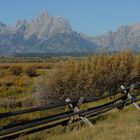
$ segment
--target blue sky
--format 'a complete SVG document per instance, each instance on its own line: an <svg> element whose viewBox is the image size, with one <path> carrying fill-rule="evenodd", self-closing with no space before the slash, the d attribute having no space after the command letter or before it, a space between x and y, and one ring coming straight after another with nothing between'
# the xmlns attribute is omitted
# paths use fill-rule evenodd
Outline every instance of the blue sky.
<svg viewBox="0 0 140 140"><path fill-rule="evenodd" d="M73 29L79 32L81 32L90 35L99 35L104 33L110 30L114 31L121 25L125 25L132 24L140 22L140 0L0 0L0 21L6 24L11 25L12 25L16 24L17 20L23 18L28 20L29 21L39 15L39 13L45 10L47 10L48 11L50 15L59 15L64 17L68 19Z"/></svg>

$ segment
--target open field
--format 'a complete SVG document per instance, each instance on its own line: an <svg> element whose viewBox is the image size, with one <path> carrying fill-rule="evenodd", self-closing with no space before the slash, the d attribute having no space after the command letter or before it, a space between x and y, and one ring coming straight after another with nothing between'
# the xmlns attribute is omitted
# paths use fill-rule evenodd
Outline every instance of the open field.
<svg viewBox="0 0 140 140"><path fill-rule="evenodd" d="M73 58L65 59L42 59L35 58L25 59L13 58L15 59L8 58L4 59L0 59L0 113L30 108L42 105L46 105L63 102L69 96L72 100L77 99L82 96L87 97L95 97L101 95L105 95L114 90L122 84L127 85L135 76L140 75L140 54L133 55L131 52L127 51L120 54L102 55L95 55L87 57L80 59ZM90 140L94 139L101 140L127 140L131 139L135 140L139 140L140 134L140 126L139 113L134 107L128 107L123 111L114 110L102 116L97 118L93 118L94 128L89 128L85 127L82 122L72 126L71 131L65 132L64 131L63 127L60 126L52 129L41 132L36 133L19 139L34 139L43 140L41 139L57 140L61 139L62 140ZM0 125L9 123L22 121L40 117L52 114L56 111L61 112L68 109L64 108L61 110L44 111L33 113L27 116L26 114L21 117L14 117L5 119L0 121ZM97 102L95 105L99 104Z"/></svg>

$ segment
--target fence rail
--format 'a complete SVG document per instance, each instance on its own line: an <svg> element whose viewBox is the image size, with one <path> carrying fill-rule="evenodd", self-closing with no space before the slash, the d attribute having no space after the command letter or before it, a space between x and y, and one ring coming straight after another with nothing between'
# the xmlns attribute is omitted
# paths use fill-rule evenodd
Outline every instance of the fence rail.
<svg viewBox="0 0 140 140"><path fill-rule="evenodd" d="M89 118L97 116L107 112L115 108L117 108L119 109L132 104L136 102L140 101L140 93L135 94L132 98L128 98L129 91L132 90L131 87L132 85L129 86L120 90L118 90L108 95L100 96L90 99L84 99L82 103L81 104L92 102L107 98L119 94L117 93L122 93L121 97L119 97L116 99L112 101L97 106L84 109L81 110L79 109L75 111L75 107L74 109L69 111L56 114L48 116L41 117L36 119L29 120L22 122L0 126L0 139L12 139L17 137L21 135L22 134L29 134L44 130L44 129L48 129L59 125L67 125L71 117L77 115L80 117L73 122L75 122L79 121L81 117L85 117ZM76 104L79 102L77 101L68 101L70 102L66 102L59 104L49 106L45 106L29 109L16 111L14 112L1 113L0 115L0 119L4 119L5 118L28 113L50 109L61 107L63 106ZM139 89L140 87L140 82L136 82L138 83L132 84L135 85L134 89ZM40 128L35 128L38 127Z"/></svg>

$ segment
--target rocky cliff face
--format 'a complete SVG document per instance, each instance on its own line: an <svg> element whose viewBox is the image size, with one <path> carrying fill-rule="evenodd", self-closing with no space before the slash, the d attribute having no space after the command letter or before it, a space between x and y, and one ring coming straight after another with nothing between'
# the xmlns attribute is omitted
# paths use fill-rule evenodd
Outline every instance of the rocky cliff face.
<svg viewBox="0 0 140 140"><path fill-rule="evenodd" d="M30 38L33 35L37 35L35 36L39 39L46 39L54 35L54 34L61 33L71 33L72 31L72 30L68 22L65 18L61 17L49 16L50 15L46 12L42 12L44 13L41 13L39 17L37 17L34 21L33 19L29 25L28 31L26 32L25 36L26 38Z"/></svg>
<svg viewBox="0 0 140 140"><path fill-rule="evenodd" d="M106 49L110 51L121 51L129 48L133 50L134 51L140 51L140 23L139 23L137 24L136 24L128 26L122 26L115 32L109 32L106 34L101 36L95 37L91 37L90 40L95 43L99 46L100 46L101 49Z"/></svg>
<svg viewBox="0 0 140 140"><path fill-rule="evenodd" d="M111 32L111 31L104 35L96 37L89 37L83 34L80 34L72 30L72 29L69 23L65 18L58 16L50 16L47 11L43 12L36 18L30 22L27 22L27 21L23 19L19 20L15 26L8 26L0 22L0 55L12 54L15 53L57 53L62 52L60 53L69 52L85 52L108 51L120 51L124 50L128 48L132 49L134 51L140 51L140 23L128 26L122 26L115 32Z"/></svg>
<svg viewBox="0 0 140 140"><path fill-rule="evenodd" d="M42 13L37 17L37 18L28 23L26 20L22 19L18 21L16 25L12 27L4 25L5 24L0 23L0 54L23 53L35 53L56 52L82 52L95 51L97 47L94 43L82 37L78 33L73 31L70 26L69 22L64 18L59 16L50 16L46 11Z"/></svg>

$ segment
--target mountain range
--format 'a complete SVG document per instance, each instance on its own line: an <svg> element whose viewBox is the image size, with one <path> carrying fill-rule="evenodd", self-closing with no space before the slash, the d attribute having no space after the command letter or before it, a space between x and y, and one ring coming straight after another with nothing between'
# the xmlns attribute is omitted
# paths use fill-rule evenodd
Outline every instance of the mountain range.
<svg viewBox="0 0 140 140"><path fill-rule="evenodd" d="M140 49L140 23L128 26L121 26L116 32L112 32L110 31L104 35L98 36L87 36L83 34L77 32L72 29L69 23L64 17L58 16L50 16L47 11L41 13L38 17L29 22L23 19L20 19L15 26L10 26L3 24L5 23L0 22L0 55L8 55L18 53L62 53L85 52L98 52L103 50L112 51L121 51L129 48L133 50L134 51L139 51Z"/></svg>

